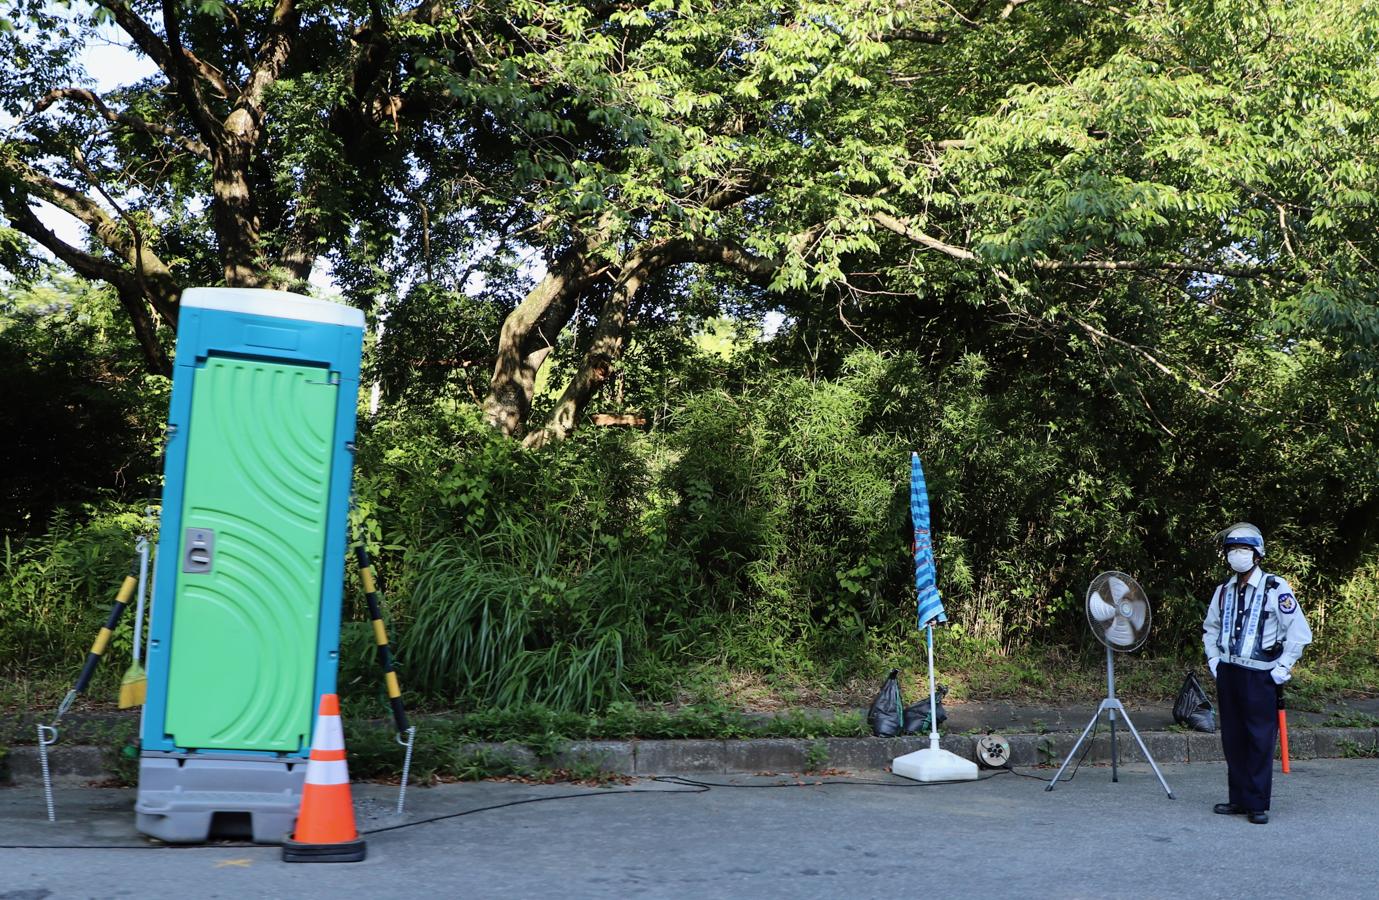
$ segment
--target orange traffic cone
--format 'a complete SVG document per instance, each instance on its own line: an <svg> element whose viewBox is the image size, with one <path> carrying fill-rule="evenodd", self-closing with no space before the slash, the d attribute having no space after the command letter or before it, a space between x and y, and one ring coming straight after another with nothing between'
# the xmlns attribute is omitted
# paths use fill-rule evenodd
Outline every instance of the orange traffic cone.
<svg viewBox="0 0 1379 900"><path fill-rule="evenodd" d="M364 860L367 846L356 830L338 699L336 694L324 694L321 699L295 833L283 842L283 858L284 862L350 862Z"/></svg>

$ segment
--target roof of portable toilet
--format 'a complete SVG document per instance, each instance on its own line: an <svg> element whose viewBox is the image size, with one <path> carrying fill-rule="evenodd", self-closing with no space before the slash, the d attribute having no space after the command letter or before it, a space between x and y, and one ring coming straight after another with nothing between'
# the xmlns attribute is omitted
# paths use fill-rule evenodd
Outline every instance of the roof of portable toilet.
<svg viewBox="0 0 1379 900"><path fill-rule="evenodd" d="M245 288L193 288L182 291L180 306L235 312L261 316L363 328L365 323L363 311L342 304L313 298L285 291Z"/></svg>

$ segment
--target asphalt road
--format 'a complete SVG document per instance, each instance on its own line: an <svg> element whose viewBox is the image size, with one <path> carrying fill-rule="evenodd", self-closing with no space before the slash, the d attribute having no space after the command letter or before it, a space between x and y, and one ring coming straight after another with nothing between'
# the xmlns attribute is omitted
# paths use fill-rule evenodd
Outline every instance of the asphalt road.
<svg viewBox="0 0 1379 900"><path fill-rule="evenodd" d="M1225 766L1205 763L1164 767L1177 799L1169 801L1146 768L1132 767L1113 785L1109 769L1084 767L1073 782L1046 793L1041 782L1004 774L979 783L936 786L823 785L773 788L717 787L699 794L667 783L642 781L613 790L497 783L453 785L410 791L408 822L521 800L556 798L370 834L367 861L356 864L284 865L277 848L225 845L181 849L146 845L133 830L132 791L76 788L58 792L59 824L45 823L40 791L14 788L0 790L0 900L127 897L156 898L321 897L341 898L558 897L893 897L935 893L945 897L1223 897L1240 898L1374 897L1379 887L1379 760L1315 760L1295 763L1291 776L1276 775L1273 822L1265 827L1211 813L1211 804L1225 798ZM400 824L389 812L395 789L356 785L356 803L365 831ZM780 779L719 777L705 781L759 785ZM20 845L82 845L83 849L14 849Z"/></svg>

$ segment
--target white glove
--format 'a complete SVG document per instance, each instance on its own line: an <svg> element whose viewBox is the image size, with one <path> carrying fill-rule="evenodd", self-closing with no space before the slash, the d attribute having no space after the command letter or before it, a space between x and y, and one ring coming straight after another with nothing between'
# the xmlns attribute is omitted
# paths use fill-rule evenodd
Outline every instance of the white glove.
<svg viewBox="0 0 1379 900"><path fill-rule="evenodd" d="M1215 680L1220 658L1210 658L1207 663L1211 675Z"/></svg>
<svg viewBox="0 0 1379 900"><path fill-rule="evenodd" d="M1270 671L1272 679L1276 685L1281 685L1290 680L1291 676L1290 672L1286 667L1278 666Z"/></svg>

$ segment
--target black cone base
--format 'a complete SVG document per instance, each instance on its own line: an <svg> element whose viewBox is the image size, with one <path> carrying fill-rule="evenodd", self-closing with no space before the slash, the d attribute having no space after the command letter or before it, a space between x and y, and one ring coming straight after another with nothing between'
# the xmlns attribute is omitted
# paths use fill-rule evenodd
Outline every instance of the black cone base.
<svg viewBox="0 0 1379 900"><path fill-rule="evenodd" d="M296 842L289 838L284 840L282 857L284 862L354 862L363 861L366 856L366 842L361 838L351 841L327 844L312 844Z"/></svg>

